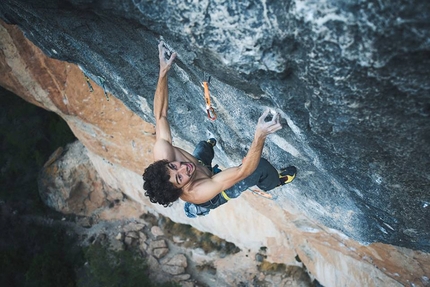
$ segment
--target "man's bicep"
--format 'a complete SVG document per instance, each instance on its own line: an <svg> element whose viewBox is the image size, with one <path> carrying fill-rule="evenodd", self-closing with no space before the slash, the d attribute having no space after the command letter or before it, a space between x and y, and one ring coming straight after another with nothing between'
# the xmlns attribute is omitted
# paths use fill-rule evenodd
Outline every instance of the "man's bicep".
<svg viewBox="0 0 430 287"><path fill-rule="evenodd" d="M231 187L238 182L243 179L240 175L240 167L232 167L234 168L229 168L217 174L203 184L198 186L198 190L195 195L193 202L198 204L206 202L210 200L223 191Z"/></svg>
<svg viewBox="0 0 430 287"><path fill-rule="evenodd" d="M156 137L157 141L161 139L166 141L170 143L171 144L172 142L170 126L168 121L166 117L160 117L156 122Z"/></svg>
<svg viewBox="0 0 430 287"><path fill-rule="evenodd" d="M234 167L228 168L217 174L212 177L213 181L218 183L222 186L222 190L226 190L245 178L240 167L241 166L237 167Z"/></svg>

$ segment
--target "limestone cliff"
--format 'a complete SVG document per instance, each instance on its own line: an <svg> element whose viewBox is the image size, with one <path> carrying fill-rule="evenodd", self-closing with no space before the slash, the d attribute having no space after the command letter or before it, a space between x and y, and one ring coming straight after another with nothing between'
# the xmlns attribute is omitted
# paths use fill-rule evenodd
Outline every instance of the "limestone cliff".
<svg viewBox="0 0 430 287"><path fill-rule="evenodd" d="M113 190L119 190L152 212L161 213L179 222L185 222L233 242L242 248L256 249L267 245L269 260L290 265L301 265L295 259L297 254L312 274L325 286L390 286L404 284L426 285L429 281L429 220L430 206L428 167L430 163L429 126L429 5L420 3L384 6L380 3L366 2L343 4L307 1L238 2L198 1L185 4L180 1L70 1L59 4L55 1L7 1L0 2L0 18L13 25L3 24L0 29L2 51L0 84L32 103L55 112L64 118L80 141L88 148L91 161L100 176ZM190 220L183 214L181 201L167 209L152 205L142 194L141 172L152 160L151 149L154 138L153 119L151 113L157 73L157 40L161 36L180 55L170 77L171 104L170 117L175 144L190 151L199 140L212 136L218 139L215 161L223 167L239 163L251 141L256 120L264 106L281 112L286 127L268 140L264 154L278 168L291 163L299 168L299 176L293 184L275 190L277 201L264 201L248 193L202 218ZM219 117L215 122L207 121L200 82L211 76L212 100ZM92 93L82 71L91 78Z"/></svg>

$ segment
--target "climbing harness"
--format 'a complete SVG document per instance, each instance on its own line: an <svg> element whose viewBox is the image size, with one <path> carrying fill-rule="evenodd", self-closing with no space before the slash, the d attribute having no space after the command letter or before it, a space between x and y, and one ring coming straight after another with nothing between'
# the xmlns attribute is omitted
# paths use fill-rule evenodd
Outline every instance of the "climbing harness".
<svg viewBox="0 0 430 287"><path fill-rule="evenodd" d="M228 201L232 199L227 195L225 191L222 191L221 194L223 198L227 201Z"/></svg>
<svg viewBox="0 0 430 287"><path fill-rule="evenodd" d="M211 78L210 75L207 82L202 82L203 90L204 88L204 93L206 104L207 115L210 120L213 121L217 118L217 116L214 109L211 105L209 87L209 83Z"/></svg>

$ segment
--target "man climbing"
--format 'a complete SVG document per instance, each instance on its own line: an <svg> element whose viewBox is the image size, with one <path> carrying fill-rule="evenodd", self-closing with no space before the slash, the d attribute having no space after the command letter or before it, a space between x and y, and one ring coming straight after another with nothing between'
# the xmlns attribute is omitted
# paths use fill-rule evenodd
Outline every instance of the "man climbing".
<svg viewBox="0 0 430 287"><path fill-rule="evenodd" d="M268 191L280 185L291 182L295 177L297 168L290 166L279 173L267 160L261 157L266 137L282 128L279 122L279 115L275 115L270 121L265 121L270 111L265 111L259 119L256 127L254 139L248 152L241 165L229 168L217 173L213 172L211 164L214 154L213 147L217 144L215 139L200 142L197 146L192 155L181 148L173 146L170 128L167 118L168 104L168 79L167 75L176 57L176 53L171 54L170 59L166 56L168 52L162 41L158 44L160 66L158 82L154 98L154 114L156 122L156 141L154 147L154 163L147 167L143 175L145 195L149 197L150 201L168 207L179 198L186 201L185 210L187 216L192 217L199 215L206 215L209 211L225 203L229 200L237 197L244 191L250 187L256 185L264 191Z"/></svg>

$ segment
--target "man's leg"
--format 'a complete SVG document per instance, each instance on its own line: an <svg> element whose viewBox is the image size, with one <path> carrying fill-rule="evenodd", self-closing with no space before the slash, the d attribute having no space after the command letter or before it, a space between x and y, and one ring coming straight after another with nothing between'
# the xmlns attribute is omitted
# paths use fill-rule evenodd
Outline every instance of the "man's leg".
<svg viewBox="0 0 430 287"><path fill-rule="evenodd" d="M261 190L268 191L280 185L279 175L277 170L265 159L261 157L259 164L256 169L251 175L244 179L225 191L225 192L229 198L235 198L239 196L242 192L255 185L257 185Z"/></svg>
<svg viewBox="0 0 430 287"><path fill-rule="evenodd" d="M210 170L212 170L212 161L214 157L214 150L213 148L216 144L216 140L211 138L207 141L200 141L196 147L193 152L193 156L195 157L205 165Z"/></svg>

